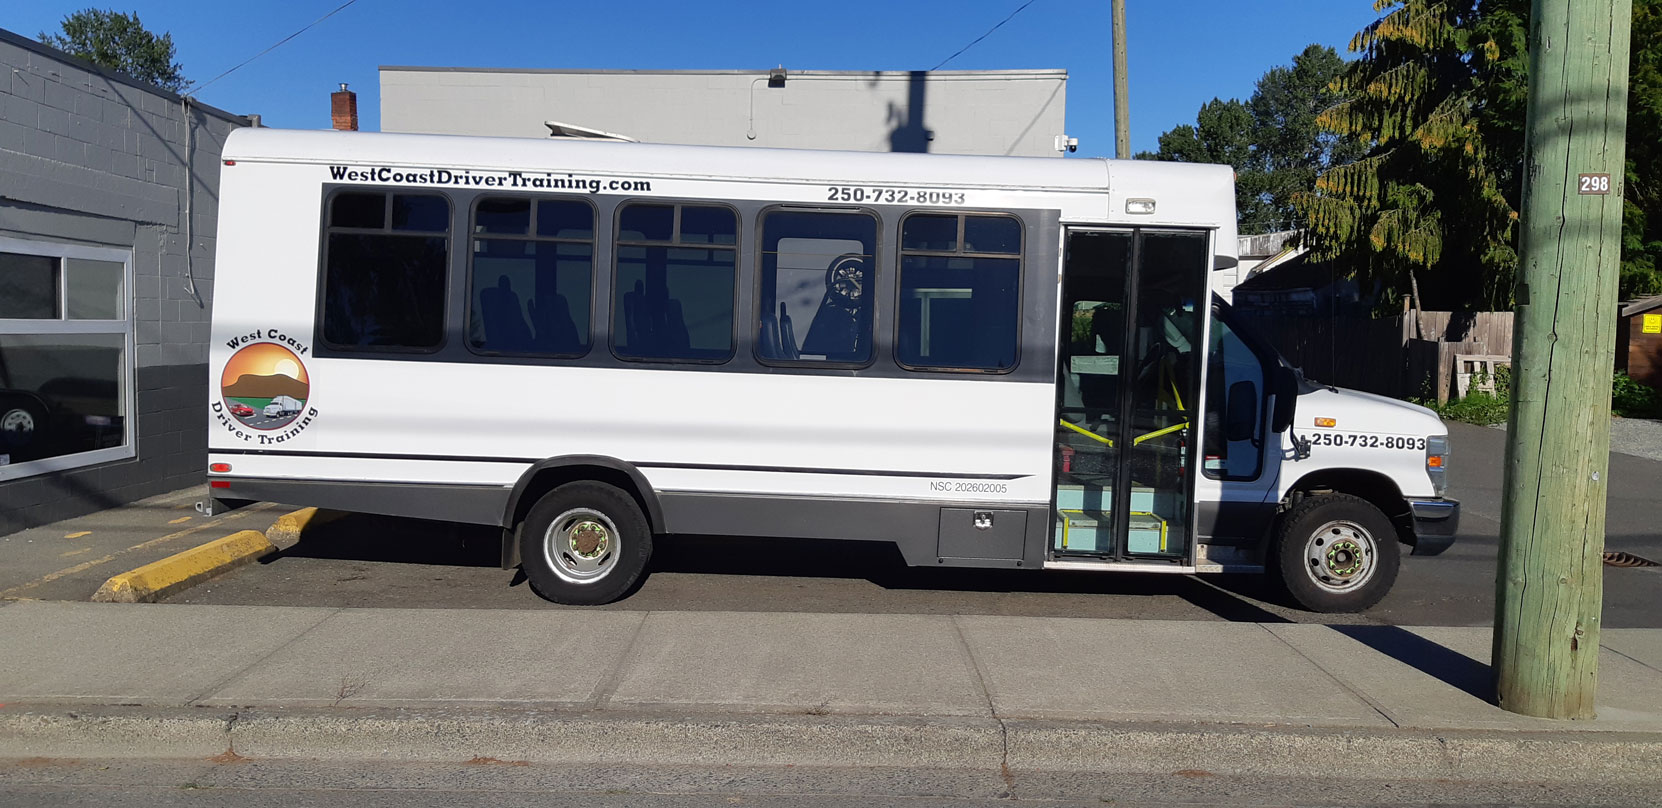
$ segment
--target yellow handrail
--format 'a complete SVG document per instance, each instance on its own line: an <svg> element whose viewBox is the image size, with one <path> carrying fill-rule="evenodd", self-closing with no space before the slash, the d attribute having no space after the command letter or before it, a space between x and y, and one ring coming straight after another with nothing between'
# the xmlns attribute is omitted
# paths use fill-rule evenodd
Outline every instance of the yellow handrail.
<svg viewBox="0 0 1662 808"><path fill-rule="evenodd" d="M1134 439L1133 445L1138 445L1146 441L1180 430L1185 429L1190 425L1185 421L1168 427L1145 434Z"/></svg>
<svg viewBox="0 0 1662 808"><path fill-rule="evenodd" d="M1146 441L1188 428L1189 423L1185 421L1136 437L1132 445L1139 445ZM1081 427L1059 419L1059 424L1064 427L1075 432L1112 447L1116 444L1110 439L1102 436Z"/></svg>
<svg viewBox="0 0 1662 808"><path fill-rule="evenodd" d="M1088 437L1112 447L1114 444L1112 440L1080 427L1063 420L1059 420L1060 425L1080 434Z"/></svg>

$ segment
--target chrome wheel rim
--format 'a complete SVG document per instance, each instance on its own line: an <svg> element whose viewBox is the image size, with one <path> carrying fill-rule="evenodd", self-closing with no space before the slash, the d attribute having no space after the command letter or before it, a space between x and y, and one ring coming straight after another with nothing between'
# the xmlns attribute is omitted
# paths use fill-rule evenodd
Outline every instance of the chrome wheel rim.
<svg viewBox="0 0 1662 808"><path fill-rule="evenodd" d="M564 512L553 520L544 536L543 553L549 567L561 580L577 584L588 584L605 578L615 567L622 547L617 529L610 519L593 509L578 508Z"/></svg>
<svg viewBox="0 0 1662 808"><path fill-rule="evenodd" d="M26 410L20 408L7 411L0 418L0 430L22 436L26 436L33 433L36 427L35 421L32 415Z"/></svg>
<svg viewBox="0 0 1662 808"><path fill-rule="evenodd" d="M1307 541L1304 554L1306 573L1312 582L1325 591L1340 593L1356 590L1367 583L1374 574L1377 556L1377 542L1366 528L1347 520L1335 520L1325 524L1311 534Z"/></svg>

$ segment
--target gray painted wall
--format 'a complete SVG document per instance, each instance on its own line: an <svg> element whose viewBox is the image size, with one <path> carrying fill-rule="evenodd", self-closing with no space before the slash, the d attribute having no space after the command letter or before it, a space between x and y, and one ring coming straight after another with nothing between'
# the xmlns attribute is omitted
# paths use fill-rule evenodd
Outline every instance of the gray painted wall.
<svg viewBox="0 0 1662 808"><path fill-rule="evenodd" d="M600 71L516 70L382 66L380 70L381 129L390 132L547 138L546 120L556 120L652 142L698 145L751 146L990 155L1057 156L1056 137L1064 134L1066 70L910 72L789 72L783 87L769 87L767 71Z"/></svg>
<svg viewBox="0 0 1662 808"><path fill-rule="evenodd" d="M230 130L250 124L247 119L193 103L189 120L195 149L186 154L187 120L179 96L81 61L9 32L0 31L0 194L0 236L132 250L135 281L127 292L135 336L136 457L128 460L0 483L0 534L203 482L206 458L207 351L221 147ZM195 278L194 293L187 283L186 161L190 164L189 268Z"/></svg>

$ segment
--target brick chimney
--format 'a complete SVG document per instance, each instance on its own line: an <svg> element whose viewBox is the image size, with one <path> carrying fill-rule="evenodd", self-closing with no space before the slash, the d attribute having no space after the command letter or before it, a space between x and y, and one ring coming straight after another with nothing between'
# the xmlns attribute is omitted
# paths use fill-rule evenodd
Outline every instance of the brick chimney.
<svg viewBox="0 0 1662 808"><path fill-rule="evenodd" d="M358 131L358 118L355 92L349 91L347 83L340 83L340 90L331 95L332 125L334 129L344 131Z"/></svg>

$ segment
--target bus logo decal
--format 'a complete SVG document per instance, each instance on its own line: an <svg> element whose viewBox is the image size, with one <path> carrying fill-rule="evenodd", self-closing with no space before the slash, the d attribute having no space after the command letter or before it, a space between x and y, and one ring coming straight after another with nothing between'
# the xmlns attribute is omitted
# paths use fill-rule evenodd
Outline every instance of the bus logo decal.
<svg viewBox="0 0 1662 808"><path fill-rule="evenodd" d="M255 334L232 341L241 344L226 363L220 381L221 400L211 403L215 419L239 438L258 441L262 445L283 442L305 428L317 413L306 406L310 396L309 375L300 355L307 353L306 346L274 331L268 334Z"/></svg>

